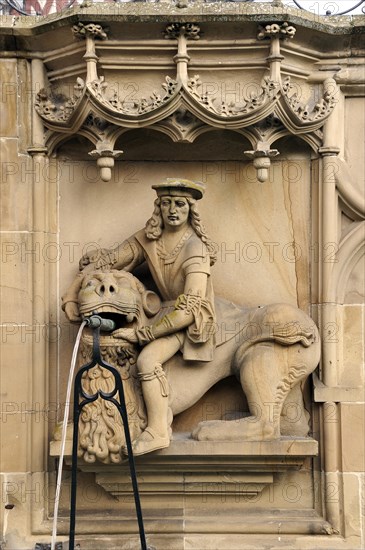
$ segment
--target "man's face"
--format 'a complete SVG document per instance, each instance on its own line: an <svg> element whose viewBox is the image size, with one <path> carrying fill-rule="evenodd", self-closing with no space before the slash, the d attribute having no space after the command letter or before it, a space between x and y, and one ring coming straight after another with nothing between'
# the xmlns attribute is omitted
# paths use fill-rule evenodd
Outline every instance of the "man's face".
<svg viewBox="0 0 365 550"><path fill-rule="evenodd" d="M179 227L187 223L189 215L189 203L185 197L171 196L162 196L160 205L162 218L165 226L175 227Z"/></svg>

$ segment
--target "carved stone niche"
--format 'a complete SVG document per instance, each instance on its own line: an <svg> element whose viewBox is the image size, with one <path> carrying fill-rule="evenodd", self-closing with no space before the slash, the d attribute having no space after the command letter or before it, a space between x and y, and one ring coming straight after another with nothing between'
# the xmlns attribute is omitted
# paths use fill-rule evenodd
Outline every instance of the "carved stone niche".
<svg viewBox="0 0 365 550"><path fill-rule="evenodd" d="M137 458L136 463L143 508L147 521L156 519L156 509L162 507L167 511L175 501L179 501L168 522L168 529L182 530L181 518L185 517L186 523L184 529L211 529L208 518L221 512L222 499L227 506L243 505L247 521L242 521L237 510L231 514L225 525L227 532L239 524L242 533L262 529L262 518L252 510L258 504L266 508L265 519L269 518L268 528L275 532L282 525L288 532L305 534L330 532L330 526L308 505L294 507L283 500L283 512L274 518L270 516L270 494L278 487L294 487L296 474L310 487L311 463L318 455L318 442L308 435L308 413L311 409L308 386L303 390L307 403L304 407L301 385L296 386L295 400L299 400L301 423L295 422L291 415L298 416L298 409L290 406L293 396L288 400L287 418L281 420L281 437L273 441L200 441L192 439L191 433L200 421L213 420L238 421L249 412L240 384L235 377L229 377L215 386L192 408L176 416L172 425L173 437L169 447ZM93 472L96 484L123 506L133 498L128 465L121 452L124 443L122 425L116 414L101 406L81 420L78 469L86 475ZM145 159L168 161L175 167L178 162L187 169L186 154L192 162L191 170L196 170L196 159L202 159L214 168L217 157L229 170L234 166L243 166L238 156L241 149L241 138L224 131L203 134L193 145L195 151L184 152L185 144L174 143L165 136L148 129L130 131L129 136L129 148L125 162L133 162L134 166L139 167L138 152L143 148ZM103 357L119 369L123 379L127 402L131 403L133 392L137 397L137 407L128 407L132 437L137 435L146 424L133 353L120 353L111 336L102 336L101 343ZM228 280L227 265L222 261L217 263L214 281L219 295L231 288L233 294L226 297L251 306L259 301L259 289L249 296L246 289L248 284L254 285L254 273L263 266L233 264L235 271L228 286L224 282ZM281 141L282 158L274 168L274 174L281 172L281 163L295 155L296 163L308 165L309 149L292 138L289 143ZM245 226L241 236L239 227L233 241L226 235L227 250L234 250L236 242L258 242L259 234L255 237L250 223ZM244 183L234 174L226 178L225 189L232 193L232 200L238 200ZM283 194L277 204L283 200L282 208L284 213L285 192L291 192L288 185L275 177L267 191L272 198L272 192ZM283 297L293 278L290 274L267 293L264 299L268 304L274 292L281 292ZM90 360L91 337L85 333L80 353L79 366ZM245 193L250 202L256 199L257 181L246 184ZM108 380L95 371L86 383L95 385L100 380L108 385L103 389L110 389ZM211 194L222 197L221 183L210 178ZM117 449L110 451L107 445L103 447L99 442L108 433L109 441L117 442ZM271 206L262 192L260 209L270 216ZM51 456L59 457L60 441L55 439L51 444ZM296 267L306 281L305 258L301 258ZM150 176L141 165L145 191L150 186ZM128 532L127 519L119 520L118 527L122 532ZM93 440L87 441L87 436L95 422L98 426ZM244 282L237 274L249 268L253 270ZM66 463L70 465L71 443L69 438L66 448ZM306 292L300 294L299 302L305 309L307 296ZM308 197L308 189L298 183L298 191ZM67 265L68 273L62 277L65 281L75 274ZM70 155L74 146L61 149L60 153ZM215 230L212 213L206 223ZM115 226L106 238L114 242ZM79 146L77 153L79 163L84 157ZM267 257L267 269L273 270L273 265ZM285 267L291 270L295 267L287 261ZM96 218L97 211L90 210L89 215ZM223 228L218 226L216 241ZM190 369L189 376L193 382L194 372ZM142 419L138 426L135 421L137 416ZM83 184L76 180L76 189ZM302 239L300 229L296 239ZM200 510L202 502L207 511ZM216 156L221 146L221 157ZM263 288L271 283L265 280ZM155 156L160 148L160 157ZM71 189L65 186L65 193ZM275 299L281 301L277 293ZM267 277L273 276L271 270Z"/></svg>
<svg viewBox="0 0 365 550"><path fill-rule="evenodd" d="M61 212L64 242L72 242L77 228L84 243L102 238L103 245L129 235L130 228L145 222L150 213L143 198L162 177L179 175L206 182L208 189L204 220L219 248L220 261L214 268L214 292L256 315L258 305L287 302L309 311L309 257L310 161L322 144L322 125L334 107L330 81L323 84L324 98L311 106L302 105L292 92L289 78L280 76L280 38L289 25L278 25L261 30L259 38L267 41L269 57L263 56L262 68L268 71L257 92L240 103L232 105L204 94L204 84L198 75L188 75L188 44L198 33L196 26L171 25L167 30L168 40L177 40L176 78L166 77L162 92L128 103L112 94L106 78L97 76L93 37L88 35L87 79L78 79L73 99L65 100L40 94L37 109L49 131L47 135L49 151L78 162L73 185L61 181ZM166 529L172 532L211 532L211 517L220 513L222 501L230 505L222 528L214 525L214 532L237 532L319 534L332 530L312 504L316 481L313 463L318 455L318 442L309 435L316 427L308 415L314 411L306 378L318 365L318 353L292 369L287 354L292 342L297 356L302 346L289 339L295 337L288 324L298 321L305 344L318 346L318 336L309 317L297 317L299 309L287 309L286 332L276 335L284 345L275 344L259 347L259 355L274 352L278 366L288 366L277 383L274 399L267 407L275 406L290 393L280 420L280 434L275 439L193 438L191 434L199 423L208 420L238 424L250 414L241 385L231 373L215 385L207 384L206 393L196 404L175 416L172 426L173 437L168 447L136 458L139 486L148 521L158 518L158 507L171 511ZM132 497L128 466L122 452L124 444L122 425L115 412L98 403L81 418L78 468L84 473L95 473L95 482L122 505ZM128 402L134 405L129 411L132 438L137 437L146 425L146 416L136 371L134 351L121 349L106 335L101 341L103 357L121 371ZM89 228L88 219L100 220L100 187L90 185L86 192L91 198L86 217L80 209L79 216L68 223L76 197L86 195L82 166L92 165L91 157L98 160L102 180L110 182L102 190L110 223ZM98 368L84 382L87 388L110 390L110 379ZM285 499L283 492L299 479L309 489L301 501ZM115 515L113 529L106 520L103 531L130 533L129 520ZM138 180L112 178L113 163L123 175L129 162L138 172ZM91 337L85 332L78 365L85 364L90 357ZM61 284L69 284L76 272L64 263L61 267ZM248 246L260 243L261 262L253 261ZM51 456L60 456L59 434L51 444ZM270 494L279 484L281 496L275 499L275 515ZM66 462L70 464L71 442L70 437L66 446ZM290 173L292 168L299 168L300 179ZM194 371L189 369L190 384L194 384ZM224 261L224 255L234 259L231 266ZM142 204L137 213L130 205ZM264 515L257 512L256 505L264 510ZM254 171L247 158L253 159Z"/></svg>

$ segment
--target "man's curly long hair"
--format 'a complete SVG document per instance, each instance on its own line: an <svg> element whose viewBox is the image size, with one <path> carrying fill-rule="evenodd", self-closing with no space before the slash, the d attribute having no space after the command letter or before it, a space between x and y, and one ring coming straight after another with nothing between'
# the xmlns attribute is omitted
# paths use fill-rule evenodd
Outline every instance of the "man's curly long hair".
<svg viewBox="0 0 365 550"><path fill-rule="evenodd" d="M206 246L207 248L210 259L210 265L214 265L217 259L217 248L215 244L208 235L202 223L195 199L189 197L185 197L189 205L189 219L191 226L197 235ZM152 240L156 240L160 238L162 234L164 226L160 207L161 199L157 198L154 203L154 210L152 216L147 222L145 228L145 232L148 239Z"/></svg>

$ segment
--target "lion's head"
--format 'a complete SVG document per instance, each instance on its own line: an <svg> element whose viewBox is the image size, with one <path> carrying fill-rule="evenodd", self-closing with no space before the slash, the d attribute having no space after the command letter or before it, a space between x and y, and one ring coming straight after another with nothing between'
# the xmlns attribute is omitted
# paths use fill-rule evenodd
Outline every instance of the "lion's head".
<svg viewBox="0 0 365 550"><path fill-rule="evenodd" d="M122 328L131 328L138 329L148 323L148 318L157 314L161 306L160 298L154 292L146 290L144 286L138 279L128 272L116 270L107 272L93 271L85 275L78 296L78 302L80 314L84 319L96 313L104 318L111 319L115 322L117 329Z"/></svg>

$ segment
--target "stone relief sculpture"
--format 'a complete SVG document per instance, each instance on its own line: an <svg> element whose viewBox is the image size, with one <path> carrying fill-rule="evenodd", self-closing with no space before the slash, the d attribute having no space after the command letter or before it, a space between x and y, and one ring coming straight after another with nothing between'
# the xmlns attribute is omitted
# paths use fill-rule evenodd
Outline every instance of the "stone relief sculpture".
<svg viewBox="0 0 365 550"><path fill-rule="evenodd" d="M75 322L94 313L114 319L118 325L114 332L101 338L101 350L104 358L119 369L124 381L135 456L170 446L172 416L192 407L216 382L234 374L237 378L248 401L249 415L231 420L202 421L193 431L192 437L198 440L247 440L266 441L278 439L283 435L308 435L308 426L300 385L317 366L320 354L320 345L317 327L304 312L288 304L278 304L248 308L237 306L223 299L214 297L210 268L216 260L214 246L202 224L197 205L205 190L203 184L177 178L153 186L157 193L153 214L142 229L114 249L101 249L80 259L80 272L63 298L63 308L69 320ZM89 461L119 462L124 443L122 426L113 405L99 400L85 407L80 428L80 456ZM86 391L93 393L99 389L110 391L113 383L108 372L96 366L84 381ZM284 403L288 399L300 409L300 421L289 432L281 419ZM160 296L147 288L131 273L146 260ZM91 336L85 335L81 355L86 361L91 352Z"/></svg>

